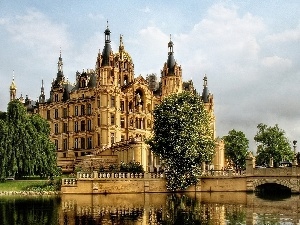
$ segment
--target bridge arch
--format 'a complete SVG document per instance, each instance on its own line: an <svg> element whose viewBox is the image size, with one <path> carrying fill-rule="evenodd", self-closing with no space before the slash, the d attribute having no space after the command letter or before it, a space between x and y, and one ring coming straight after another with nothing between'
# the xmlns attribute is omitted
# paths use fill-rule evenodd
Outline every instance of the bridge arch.
<svg viewBox="0 0 300 225"><path fill-rule="evenodd" d="M294 184L294 182L289 179L284 179L266 178L259 178L261 179L257 179L253 180L253 187L254 191L264 187L266 188L270 188L272 184L274 184L274 188L277 189L289 191L292 193L293 192L297 192L296 187Z"/></svg>

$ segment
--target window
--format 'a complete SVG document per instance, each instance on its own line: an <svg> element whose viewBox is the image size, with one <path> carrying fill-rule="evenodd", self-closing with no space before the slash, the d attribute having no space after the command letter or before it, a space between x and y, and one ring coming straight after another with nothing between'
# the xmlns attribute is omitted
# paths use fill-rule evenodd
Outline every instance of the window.
<svg viewBox="0 0 300 225"><path fill-rule="evenodd" d="M47 119L51 119L50 112L50 110L47 110Z"/></svg>
<svg viewBox="0 0 300 225"><path fill-rule="evenodd" d="M101 118L99 114L97 120L97 125L100 126L101 122Z"/></svg>
<svg viewBox="0 0 300 225"><path fill-rule="evenodd" d="M115 123L115 118L114 114L111 113L111 125L114 125Z"/></svg>
<svg viewBox="0 0 300 225"><path fill-rule="evenodd" d="M125 121L124 117L121 117L121 122L120 120L121 124L121 128L125 128Z"/></svg>
<svg viewBox="0 0 300 225"><path fill-rule="evenodd" d="M98 136L98 143L97 143L99 147L101 143L101 137L99 133L98 132L97 138Z"/></svg>
<svg viewBox="0 0 300 225"><path fill-rule="evenodd" d="M125 136L123 135L121 135L121 142L125 141Z"/></svg>
<svg viewBox="0 0 300 225"><path fill-rule="evenodd" d="M54 124L54 133L57 134L58 134L59 130L58 128L58 124Z"/></svg>
<svg viewBox="0 0 300 225"><path fill-rule="evenodd" d="M124 112L125 108L125 104L124 101L121 101L120 105L121 111L122 112Z"/></svg>
<svg viewBox="0 0 300 225"><path fill-rule="evenodd" d="M78 142L78 138L75 138L74 143L74 149L78 149L78 145L79 147Z"/></svg>
<svg viewBox="0 0 300 225"><path fill-rule="evenodd" d="M63 118L67 118L68 115L67 108L63 108Z"/></svg>
<svg viewBox="0 0 300 225"><path fill-rule="evenodd" d="M83 121L85 120L81 121L81 131L85 131L85 121Z"/></svg>
<svg viewBox="0 0 300 225"><path fill-rule="evenodd" d="M63 133L67 133L68 132L67 127L67 123L64 123L63 126Z"/></svg>
<svg viewBox="0 0 300 225"><path fill-rule="evenodd" d="M74 131L77 132L78 132L78 121L75 121L74 124Z"/></svg>
<svg viewBox="0 0 300 225"><path fill-rule="evenodd" d="M91 104L88 104L87 107L87 114L90 115L92 114L92 109Z"/></svg>
<svg viewBox="0 0 300 225"><path fill-rule="evenodd" d="M112 108L115 107L115 96L111 96L111 106Z"/></svg>
<svg viewBox="0 0 300 225"><path fill-rule="evenodd" d="M57 102L58 100L58 94L55 94L54 97L54 101Z"/></svg>
<svg viewBox="0 0 300 225"><path fill-rule="evenodd" d="M82 80L81 82L81 86L83 89L86 85L86 84L85 80Z"/></svg>
<svg viewBox="0 0 300 225"><path fill-rule="evenodd" d="M85 105L81 105L81 115L85 115Z"/></svg>
<svg viewBox="0 0 300 225"><path fill-rule="evenodd" d="M85 149L85 138L81 138L81 149Z"/></svg>
<svg viewBox="0 0 300 225"><path fill-rule="evenodd" d="M75 106L75 116L78 116L78 106Z"/></svg>
<svg viewBox="0 0 300 225"><path fill-rule="evenodd" d="M100 96L98 96L97 102L97 106L99 109L101 105L100 102L101 104L100 100Z"/></svg>
<svg viewBox="0 0 300 225"><path fill-rule="evenodd" d="M58 109L55 109L55 111L54 118L57 119L58 117Z"/></svg>
<svg viewBox="0 0 300 225"><path fill-rule="evenodd" d="M111 144L114 144L115 142L115 134L113 133L111 133Z"/></svg>
<svg viewBox="0 0 300 225"><path fill-rule="evenodd" d="M86 148L91 149L92 147L92 137L88 137L87 143L88 141L87 145L88 143L88 147Z"/></svg>
<svg viewBox="0 0 300 225"><path fill-rule="evenodd" d="M66 151L68 147L67 144L67 139L63 139L63 150Z"/></svg>
<svg viewBox="0 0 300 225"><path fill-rule="evenodd" d="M57 149L58 151L58 140L55 140L56 151Z"/></svg>
<svg viewBox="0 0 300 225"><path fill-rule="evenodd" d="M90 131L92 130L92 122L93 121L89 120L87 122L87 130Z"/></svg>

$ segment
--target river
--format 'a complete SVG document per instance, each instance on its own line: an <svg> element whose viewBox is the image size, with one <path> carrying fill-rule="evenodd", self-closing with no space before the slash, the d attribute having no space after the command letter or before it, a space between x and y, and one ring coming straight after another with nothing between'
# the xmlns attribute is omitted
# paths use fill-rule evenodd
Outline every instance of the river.
<svg viewBox="0 0 300 225"><path fill-rule="evenodd" d="M207 224L205 225L224 224L300 224L300 199L299 195L284 196L258 196L254 194L213 192L212 193L192 192L179 194L163 194L159 193L147 194L124 194L102 195L63 195L59 197L47 196L0 196L0 224L3 225L41 225L45 224L50 225L74 225L117 224L139 224L143 225L150 224L164 224L168 225L175 224Z"/></svg>

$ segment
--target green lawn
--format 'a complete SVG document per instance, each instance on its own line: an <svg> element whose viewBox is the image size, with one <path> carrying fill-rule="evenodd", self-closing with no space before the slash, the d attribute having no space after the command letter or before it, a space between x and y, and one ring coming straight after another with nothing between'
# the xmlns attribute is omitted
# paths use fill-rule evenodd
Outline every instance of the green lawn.
<svg viewBox="0 0 300 225"><path fill-rule="evenodd" d="M45 189L43 190L49 189L48 181L46 180L8 180L4 182L0 182L0 191L23 191L34 190L38 190Z"/></svg>

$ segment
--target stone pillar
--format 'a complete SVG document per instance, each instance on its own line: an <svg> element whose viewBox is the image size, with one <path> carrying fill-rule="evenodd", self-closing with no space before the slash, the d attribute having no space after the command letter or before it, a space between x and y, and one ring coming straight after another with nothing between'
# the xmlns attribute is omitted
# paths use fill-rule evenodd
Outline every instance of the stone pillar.
<svg viewBox="0 0 300 225"><path fill-rule="evenodd" d="M253 168L255 168L255 157L251 154L253 153L249 152L247 157L246 160L246 175L252 175L253 173Z"/></svg>

